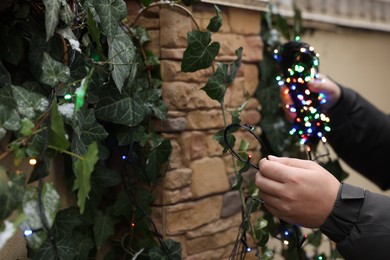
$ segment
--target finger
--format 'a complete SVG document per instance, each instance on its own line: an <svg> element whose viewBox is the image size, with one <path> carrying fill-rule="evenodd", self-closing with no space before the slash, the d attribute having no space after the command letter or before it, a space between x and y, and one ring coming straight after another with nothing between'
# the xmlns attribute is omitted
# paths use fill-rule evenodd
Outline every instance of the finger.
<svg viewBox="0 0 390 260"><path fill-rule="evenodd" d="M272 196L278 197L278 194L283 190L283 186L282 183L278 182L268 178L262 176L262 175L259 171L256 175L256 180L255 178L256 185L260 190L261 193L266 193Z"/></svg>
<svg viewBox="0 0 390 260"><path fill-rule="evenodd" d="M318 164L312 161L308 160L299 159L293 158L284 157L268 156L269 160L272 161L277 162L286 166L302 169L318 169Z"/></svg>
<svg viewBox="0 0 390 260"><path fill-rule="evenodd" d="M269 156L269 160L263 159L260 161L259 166L259 170L261 175L265 178L267 178L277 182L284 183L286 182L288 176L287 175L293 168L287 165L281 163L276 160L273 160L273 156Z"/></svg>

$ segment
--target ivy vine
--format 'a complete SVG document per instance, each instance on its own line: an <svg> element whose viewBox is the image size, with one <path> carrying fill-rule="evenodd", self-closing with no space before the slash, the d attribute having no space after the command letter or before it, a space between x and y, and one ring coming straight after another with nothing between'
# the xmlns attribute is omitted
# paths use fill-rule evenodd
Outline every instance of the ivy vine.
<svg viewBox="0 0 390 260"><path fill-rule="evenodd" d="M129 27L123 22L127 15L127 6L124 0L35 0L27 1L7 0L0 5L0 162L0 249L15 232L23 232L27 243L28 257L32 259L93 259L99 255L109 259L131 258L164 259L181 259L181 245L173 240L163 240L150 217L153 187L160 181L172 149L170 141L161 137L153 128L152 119L166 120L167 108L161 97L158 57L144 48L149 39L146 29L135 26ZM58 195L58 185L65 189L65 194ZM61 180L53 184L52 178ZM109 245L109 251L101 250ZM151 4L143 0L145 6Z"/></svg>

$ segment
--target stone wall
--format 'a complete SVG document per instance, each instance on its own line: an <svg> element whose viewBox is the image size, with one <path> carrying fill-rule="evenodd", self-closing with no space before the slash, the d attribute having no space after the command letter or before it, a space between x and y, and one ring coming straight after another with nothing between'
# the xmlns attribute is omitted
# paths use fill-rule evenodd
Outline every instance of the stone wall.
<svg viewBox="0 0 390 260"><path fill-rule="evenodd" d="M142 14L136 23L148 29L152 40L148 47L161 59L162 95L169 108L168 119L156 125L171 141L173 148L168 171L162 183L156 190L156 199L153 216L164 238L172 238L181 243L183 259L223 259L229 256L237 235L238 227L241 223L241 199L237 191L230 190L234 174L231 154L223 153L222 148L213 138L214 133L224 128L222 110L218 102L211 100L202 89L213 72L211 68L192 73L184 73L180 70L183 53L187 45L187 32L197 28L188 13L176 7L166 5L150 8ZM233 84L228 88L225 99L225 104L232 109L241 105L247 92L252 96L258 84L258 64L262 58L262 42L260 36L260 12L230 7L220 6L224 24L218 33L213 34L213 41L220 41L221 47L217 60L230 63L236 59L235 50L243 46L243 63ZM210 20L215 14L213 4L199 4L189 9L201 30L205 30ZM242 123L256 124L260 121L259 102L252 97L241 115ZM243 138L250 142L254 157L260 158L258 143L249 133L237 133L238 141ZM129 1L129 22L133 22L139 10L134 1ZM253 177L254 171L247 174ZM227 114L228 123L231 118Z"/></svg>

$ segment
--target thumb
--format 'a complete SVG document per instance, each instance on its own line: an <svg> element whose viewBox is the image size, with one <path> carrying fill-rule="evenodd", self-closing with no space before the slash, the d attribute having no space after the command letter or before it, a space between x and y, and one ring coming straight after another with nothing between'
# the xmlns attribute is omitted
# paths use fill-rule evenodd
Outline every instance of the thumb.
<svg viewBox="0 0 390 260"><path fill-rule="evenodd" d="M283 157L269 156L269 160L280 163L280 164L284 164L284 165L296 168L302 168L306 169L315 167L316 163L313 162L309 160L298 159L294 158Z"/></svg>

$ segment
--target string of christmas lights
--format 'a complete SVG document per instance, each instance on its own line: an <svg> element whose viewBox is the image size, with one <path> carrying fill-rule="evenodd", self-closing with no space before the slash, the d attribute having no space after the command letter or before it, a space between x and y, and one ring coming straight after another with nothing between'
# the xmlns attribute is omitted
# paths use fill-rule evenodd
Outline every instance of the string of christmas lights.
<svg viewBox="0 0 390 260"><path fill-rule="evenodd" d="M301 145L302 143L310 147L316 144L320 140L325 143L326 141L325 133L331 130L329 126L330 119L325 114L321 112L321 106L327 102L325 95L321 93L314 93L307 88L307 83L313 80L320 80L319 75L319 54L315 52L313 47L306 43L297 41L291 41L286 43L279 48L274 50L274 58L280 66L281 71L281 75L276 77L279 86L287 86L285 94L289 94L292 100L293 104L287 104L286 107L289 111L296 114L290 134L299 136Z"/></svg>

